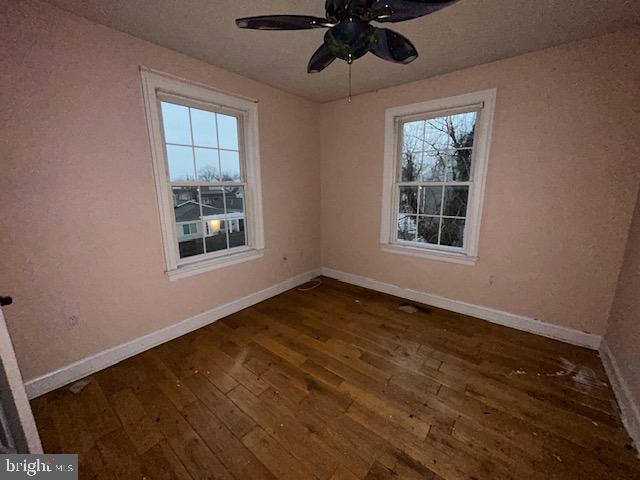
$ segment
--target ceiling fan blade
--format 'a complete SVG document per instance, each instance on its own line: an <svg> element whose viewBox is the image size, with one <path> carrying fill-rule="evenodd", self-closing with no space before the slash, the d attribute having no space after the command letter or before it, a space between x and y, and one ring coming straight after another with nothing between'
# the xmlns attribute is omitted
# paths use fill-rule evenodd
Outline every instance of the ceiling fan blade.
<svg viewBox="0 0 640 480"><path fill-rule="evenodd" d="M331 53L326 45L322 44L316 51L312 56L309 62L308 67L308 73L318 73L324 69L334 61L336 57Z"/></svg>
<svg viewBox="0 0 640 480"><path fill-rule="evenodd" d="M407 64L418 58L418 52L410 41L403 36L396 32L388 29L383 29L377 28L375 31L375 41L373 45L370 49L371 53L385 60L396 63Z"/></svg>
<svg viewBox="0 0 640 480"><path fill-rule="evenodd" d="M374 20L381 23L394 22L400 22L428 15L451 5L458 0L378 0L370 7L369 12L375 17Z"/></svg>
<svg viewBox="0 0 640 480"><path fill-rule="evenodd" d="M334 25L324 18L300 15L267 15L263 16L248 17L236 19L236 24L239 28L263 30L298 30L318 28L326 28Z"/></svg>

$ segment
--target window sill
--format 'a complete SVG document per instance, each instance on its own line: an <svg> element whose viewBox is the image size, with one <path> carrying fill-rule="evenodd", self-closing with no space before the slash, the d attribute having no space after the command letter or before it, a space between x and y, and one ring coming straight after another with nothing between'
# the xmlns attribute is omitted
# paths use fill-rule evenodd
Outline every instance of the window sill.
<svg viewBox="0 0 640 480"><path fill-rule="evenodd" d="M204 259L201 261L179 266L175 270L171 270L166 272L171 282L172 281L206 272L236 264L256 259L262 257L264 253L263 250L252 249L240 253L236 253L231 255L208 259Z"/></svg>
<svg viewBox="0 0 640 480"><path fill-rule="evenodd" d="M425 258L433 260L441 261L466 265L475 265L477 260L477 256L472 256L462 253L432 250L415 247L393 244L382 243L380 248L385 252L412 256Z"/></svg>

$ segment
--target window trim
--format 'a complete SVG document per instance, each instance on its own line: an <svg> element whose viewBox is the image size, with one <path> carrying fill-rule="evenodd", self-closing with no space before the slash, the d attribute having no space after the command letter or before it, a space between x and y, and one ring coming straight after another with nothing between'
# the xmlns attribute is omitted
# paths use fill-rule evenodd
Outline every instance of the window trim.
<svg viewBox="0 0 640 480"><path fill-rule="evenodd" d="M474 266L478 257L478 246L488 162L489 158L497 90L494 88L451 97L386 109L385 114L385 141L380 238L381 249L386 252L408 255ZM396 224L395 199L398 186L397 175L400 164L400 125L408 120L442 116L453 113L461 113L475 106L481 106L476 123L472 170L472 178L469 195L469 204L465 227L465 245L463 249L430 245L419 246L412 242L405 242L396 239Z"/></svg>
<svg viewBox="0 0 640 480"><path fill-rule="evenodd" d="M230 265L262 257L264 250L264 239L259 149L258 108L256 100L219 91L207 86L140 66L147 125L149 134L164 250L166 272L171 281ZM173 204L166 157L160 105L160 98L174 97L187 105L213 107L218 111L229 111L240 117L239 148L245 153L241 166L247 187L245 191L245 219L248 232L248 245L209 254L205 257L195 259L180 259L177 238L176 226L173 216Z"/></svg>

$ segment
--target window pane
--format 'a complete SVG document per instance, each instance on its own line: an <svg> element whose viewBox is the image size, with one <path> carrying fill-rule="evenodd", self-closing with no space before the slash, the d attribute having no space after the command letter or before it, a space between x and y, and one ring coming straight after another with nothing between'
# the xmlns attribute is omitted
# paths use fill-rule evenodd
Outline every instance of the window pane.
<svg viewBox="0 0 640 480"><path fill-rule="evenodd" d="M245 218L244 187L226 187L224 190L225 194L226 210L227 213L229 244L231 248L246 245Z"/></svg>
<svg viewBox="0 0 640 480"><path fill-rule="evenodd" d="M418 187L401 187L399 193L400 198L399 203L399 213L406 213L417 214L417 207Z"/></svg>
<svg viewBox="0 0 640 480"><path fill-rule="evenodd" d="M220 150L221 175L223 181L240 181L241 177L240 172L240 158L238 152L226 151Z"/></svg>
<svg viewBox="0 0 640 480"><path fill-rule="evenodd" d="M406 152L402 154L401 181L410 182L419 180L420 176L420 163L421 153L411 152Z"/></svg>
<svg viewBox="0 0 640 480"><path fill-rule="evenodd" d="M193 142L195 146L212 147L217 147L217 138L215 117L215 113L197 109L191 108L191 118L193 133Z"/></svg>
<svg viewBox="0 0 640 480"><path fill-rule="evenodd" d="M209 253L227 249L227 234L226 225L224 219L214 218L216 219L211 218L204 222L206 230L205 237L206 251Z"/></svg>
<svg viewBox="0 0 640 480"><path fill-rule="evenodd" d="M434 244L438 244L438 236L440 224L440 218L436 217L426 217L420 216L418 222L418 241L420 242Z"/></svg>
<svg viewBox="0 0 640 480"><path fill-rule="evenodd" d="M206 217L215 217L219 216L224 217L224 208L223 189L219 187L205 186L201 187L201 196L203 208L203 215Z"/></svg>
<svg viewBox="0 0 640 480"><path fill-rule="evenodd" d="M465 220L459 219L450 219L444 218L443 222L441 238L441 245L457 247L463 247Z"/></svg>
<svg viewBox="0 0 640 480"><path fill-rule="evenodd" d="M217 118L218 134L219 138L220 148L239 150L238 145L238 123L236 117L220 114L216 114Z"/></svg>
<svg viewBox="0 0 640 480"><path fill-rule="evenodd" d="M244 214L244 187L227 187L224 189L225 195L225 199L228 219L234 219L241 218Z"/></svg>
<svg viewBox="0 0 640 480"><path fill-rule="evenodd" d="M454 148L472 147L473 143L477 113L477 112L470 112L449 117L449 122L451 146Z"/></svg>
<svg viewBox="0 0 640 480"><path fill-rule="evenodd" d="M205 236L206 252L212 252L222 250L227 248L227 234L225 220L223 189L218 187L211 187L203 186L201 189L203 220L203 225Z"/></svg>
<svg viewBox="0 0 640 480"><path fill-rule="evenodd" d="M170 180L173 181L191 181L195 180L194 162L193 155L193 151L192 147L188 147L172 145L166 145Z"/></svg>
<svg viewBox="0 0 640 480"><path fill-rule="evenodd" d="M417 217L412 215L400 215L398 219L398 227L397 238L401 240L415 241L416 237L416 229Z"/></svg>
<svg viewBox="0 0 640 480"><path fill-rule="evenodd" d="M468 186L463 186L455 187L445 187L443 215L447 216L466 217L467 204L468 198Z"/></svg>
<svg viewBox="0 0 640 480"><path fill-rule="evenodd" d="M420 196L419 209L418 213L430 215L440 215L441 210L443 187L420 187Z"/></svg>
<svg viewBox="0 0 640 480"><path fill-rule="evenodd" d="M200 205L198 201L198 187L172 187L175 220L177 225L179 225L187 223L186 228L176 228L180 258L203 254L204 250L202 231L197 230L193 233L188 223L199 222L201 218L200 213Z"/></svg>
<svg viewBox="0 0 640 480"><path fill-rule="evenodd" d="M413 181L444 181L445 177L446 156L437 152L419 152L417 153L404 153L402 159L402 165L401 180L406 182Z"/></svg>
<svg viewBox="0 0 640 480"><path fill-rule="evenodd" d="M198 180L204 182L215 182L220 180L218 150L206 148L195 148L195 155Z"/></svg>
<svg viewBox="0 0 640 480"><path fill-rule="evenodd" d="M227 222L228 226L229 244L230 248L232 248L246 245L246 239L245 224L244 220L231 220Z"/></svg>
<svg viewBox="0 0 640 480"><path fill-rule="evenodd" d="M227 222L230 224L229 233L229 242L230 248L232 248L246 245L246 237L245 224L246 222L242 219Z"/></svg>
<svg viewBox="0 0 640 480"><path fill-rule="evenodd" d="M471 149L455 150L448 156L447 165L447 181L467 182L470 178L472 153Z"/></svg>
<svg viewBox="0 0 640 480"><path fill-rule="evenodd" d="M165 102L161 102L162 117L166 142L187 145L191 145L191 136L189 118L189 109L186 107Z"/></svg>
<svg viewBox="0 0 640 480"><path fill-rule="evenodd" d="M423 139L424 133L424 121L418 121L416 122L408 122L403 125L403 149L402 151L403 155L417 154L418 153L424 151L424 143Z"/></svg>
<svg viewBox="0 0 640 480"><path fill-rule="evenodd" d="M424 136L425 150L435 150L437 151L448 148L450 144L450 117L437 117L439 118L430 119L425 121Z"/></svg>
<svg viewBox="0 0 640 480"><path fill-rule="evenodd" d="M173 201L174 208L188 202L197 202L198 196L197 187L172 187Z"/></svg>

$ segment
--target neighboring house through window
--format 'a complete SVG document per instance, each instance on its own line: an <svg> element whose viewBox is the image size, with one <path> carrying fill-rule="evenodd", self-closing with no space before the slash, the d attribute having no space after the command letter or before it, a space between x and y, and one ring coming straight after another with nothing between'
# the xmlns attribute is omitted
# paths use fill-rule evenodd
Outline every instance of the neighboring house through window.
<svg viewBox="0 0 640 480"><path fill-rule="evenodd" d="M173 279L261 256L263 247L263 242L258 145L257 107L255 102L215 91L206 87L143 69L142 74L163 232L167 273Z"/></svg>
<svg viewBox="0 0 640 480"><path fill-rule="evenodd" d="M483 196L495 99L495 89L430 102L389 109L386 113L385 160L381 241L384 251L423 256L436 259L472 264L476 261Z"/></svg>

